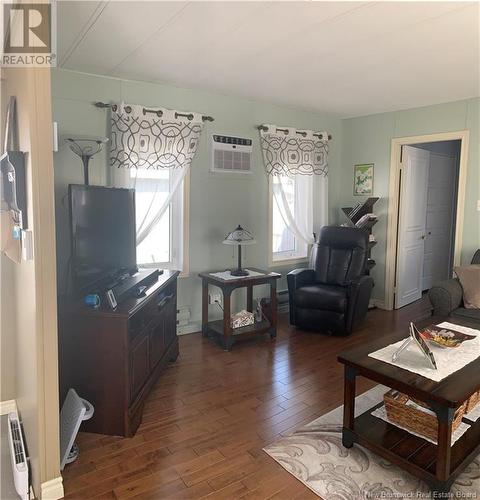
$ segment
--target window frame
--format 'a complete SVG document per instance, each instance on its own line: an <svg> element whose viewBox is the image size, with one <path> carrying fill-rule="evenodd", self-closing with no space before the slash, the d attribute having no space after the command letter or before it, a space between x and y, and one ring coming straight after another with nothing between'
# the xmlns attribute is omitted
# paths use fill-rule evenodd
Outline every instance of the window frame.
<svg viewBox="0 0 480 500"><path fill-rule="evenodd" d="M188 171L183 181L183 215L182 248L182 268L179 277L188 277L190 272L189 259L189 236L190 214L190 171ZM144 264L137 263L138 268L151 269L159 268L162 269L173 269L173 258L172 258L174 250L173 245L173 239L170 233L170 249L171 261L169 262L148 263ZM175 224L174 207L175 202L172 200L170 215L170 228L171 232ZM169 265L169 267L164 267L165 265Z"/></svg>
<svg viewBox="0 0 480 500"><path fill-rule="evenodd" d="M306 256L294 256L282 258L275 258L275 254L286 253L288 252L273 252L273 205L275 202L273 192L273 177L269 175L268 182L268 264L270 268L275 267L284 267L293 264L302 264L309 261L308 260L310 245L306 245Z"/></svg>

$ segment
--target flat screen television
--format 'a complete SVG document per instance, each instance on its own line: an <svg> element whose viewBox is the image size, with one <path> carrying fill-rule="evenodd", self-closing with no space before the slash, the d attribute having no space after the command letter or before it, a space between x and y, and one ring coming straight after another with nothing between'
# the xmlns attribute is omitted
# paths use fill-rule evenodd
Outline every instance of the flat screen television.
<svg viewBox="0 0 480 500"><path fill-rule="evenodd" d="M133 274L137 271L136 256L135 194L134 189L111 188L87 185L69 185L72 261L71 261L74 292L89 291L104 279L112 279L122 274L129 273Z"/></svg>

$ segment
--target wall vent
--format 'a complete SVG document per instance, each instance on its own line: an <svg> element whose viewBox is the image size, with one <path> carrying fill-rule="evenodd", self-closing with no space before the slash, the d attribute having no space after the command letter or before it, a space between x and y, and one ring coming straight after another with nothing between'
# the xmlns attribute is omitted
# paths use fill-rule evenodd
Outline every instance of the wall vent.
<svg viewBox="0 0 480 500"><path fill-rule="evenodd" d="M252 153L253 147L252 139L247 138L243 138L213 134L211 146L212 151L211 160L211 171L214 172L240 173L244 174L251 173L252 163Z"/></svg>

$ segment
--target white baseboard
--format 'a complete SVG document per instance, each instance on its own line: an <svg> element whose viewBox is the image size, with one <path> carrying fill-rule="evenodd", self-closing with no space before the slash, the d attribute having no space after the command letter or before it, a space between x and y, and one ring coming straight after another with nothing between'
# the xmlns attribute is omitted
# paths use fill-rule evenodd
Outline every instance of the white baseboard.
<svg viewBox="0 0 480 500"><path fill-rule="evenodd" d="M41 484L41 494L40 496L41 500L55 500L63 498L64 496L63 480L61 476L53 479L45 482Z"/></svg>
<svg viewBox="0 0 480 500"><path fill-rule="evenodd" d="M388 310L386 306L384 301L377 299L372 299L370 303L374 305L373 306L383 310Z"/></svg>
<svg viewBox="0 0 480 500"><path fill-rule="evenodd" d="M5 415L11 412L13 412L17 410L16 400L7 400L9 401L4 401L0 402L0 415Z"/></svg>
<svg viewBox="0 0 480 500"><path fill-rule="evenodd" d="M201 332L201 323L192 322L185 325L179 326L177 326L177 336L184 335L193 333L197 333Z"/></svg>

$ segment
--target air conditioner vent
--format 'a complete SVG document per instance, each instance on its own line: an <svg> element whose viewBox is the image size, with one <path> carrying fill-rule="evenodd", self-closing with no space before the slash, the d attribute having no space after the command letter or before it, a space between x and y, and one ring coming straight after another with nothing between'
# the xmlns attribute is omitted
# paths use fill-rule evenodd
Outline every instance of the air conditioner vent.
<svg viewBox="0 0 480 500"><path fill-rule="evenodd" d="M251 173L251 160L253 147L252 144L252 139L218 135L214 134L212 137L212 154L211 171L216 172L243 173Z"/></svg>

